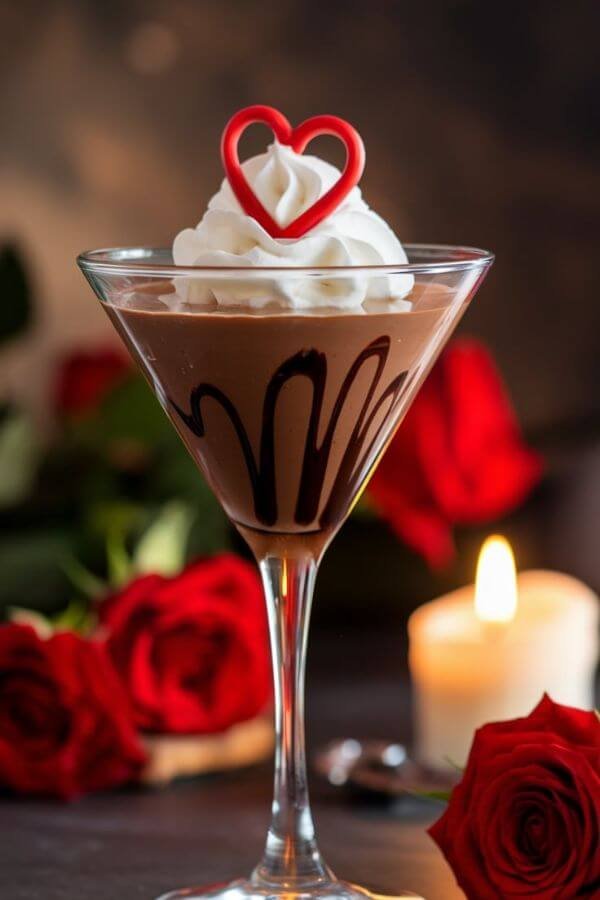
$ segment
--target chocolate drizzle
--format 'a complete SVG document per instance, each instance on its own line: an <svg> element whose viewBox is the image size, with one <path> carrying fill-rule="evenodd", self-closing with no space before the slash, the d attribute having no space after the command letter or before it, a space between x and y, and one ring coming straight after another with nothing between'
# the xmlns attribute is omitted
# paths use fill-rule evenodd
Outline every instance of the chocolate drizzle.
<svg viewBox="0 0 600 900"><path fill-rule="evenodd" d="M379 427L366 448L365 441L376 416L387 401L393 409L408 374L405 370L394 378L378 398L374 399L390 350L390 336L382 336L371 342L358 356L348 371L335 401L329 422L320 445L318 440L327 376L327 362L325 354L315 349L301 351L284 361L277 369L267 385L263 407L262 423L258 463L255 457L246 429L233 403L220 389L209 383L201 383L192 390L190 397L190 413L186 412L171 400L171 405L189 429L200 438L205 437L205 426L201 409L202 401L208 397L218 402L229 418L238 438L252 487L256 517L264 526L271 527L277 523L278 514L275 469L275 417L278 398L284 385L296 376L307 377L312 383L312 401L307 431L295 517L297 524L308 525L315 521L318 513L329 458L337 424L349 393L363 365L371 358L376 359L376 368L328 498L318 522L321 529L337 524L346 512L349 497L353 496L373 462L372 451L380 435L383 424Z"/></svg>

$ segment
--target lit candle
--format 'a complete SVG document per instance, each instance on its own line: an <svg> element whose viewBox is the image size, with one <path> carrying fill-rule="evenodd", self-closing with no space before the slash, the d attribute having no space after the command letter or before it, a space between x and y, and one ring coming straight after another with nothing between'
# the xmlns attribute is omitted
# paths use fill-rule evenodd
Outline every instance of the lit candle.
<svg viewBox="0 0 600 900"><path fill-rule="evenodd" d="M410 653L409 658L415 696L416 758L421 762L438 768L465 763L475 729L485 723L527 715L546 692L559 703L587 709L594 707L594 677L598 651L598 598L588 587L570 576L550 571L525 571L517 577L511 548L506 539L494 536L484 543L478 562L476 584L459 589L418 609L409 620Z"/></svg>

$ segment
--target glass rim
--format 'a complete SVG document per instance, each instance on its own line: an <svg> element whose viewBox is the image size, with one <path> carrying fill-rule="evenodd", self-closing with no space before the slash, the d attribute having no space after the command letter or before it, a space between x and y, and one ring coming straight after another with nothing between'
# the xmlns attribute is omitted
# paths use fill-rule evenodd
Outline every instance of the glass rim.
<svg viewBox="0 0 600 900"><path fill-rule="evenodd" d="M235 275L242 275L246 278L260 278L271 275L280 277L285 274L289 276L320 277L355 277L359 275L375 277L402 275L436 274L484 268L492 264L495 258L493 253L484 249L457 245L408 243L403 245L408 256L414 254L431 255L430 261L352 266L267 266L185 266L148 261L157 256L170 253L170 248L136 247L114 247L85 251L78 255L77 263L84 272L109 275L127 275L132 276L229 278Z"/></svg>

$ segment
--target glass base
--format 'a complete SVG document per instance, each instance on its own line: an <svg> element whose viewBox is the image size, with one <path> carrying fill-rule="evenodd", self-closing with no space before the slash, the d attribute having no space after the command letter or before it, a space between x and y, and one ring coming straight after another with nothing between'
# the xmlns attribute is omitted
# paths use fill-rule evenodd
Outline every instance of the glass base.
<svg viewBox="0 0 600 900"><path fill-rule="evenodd" d="M401 892L390 895L383 895L344 881L332 880L296 890L287 885L283 885L276 887L259 885L249 880L240 879L235 881L203 888L199 887L173 891L161 896L156 900L284 900L346 900L401 900L405 898L415 900L425 900L419 895L408 892Z"/></svg>

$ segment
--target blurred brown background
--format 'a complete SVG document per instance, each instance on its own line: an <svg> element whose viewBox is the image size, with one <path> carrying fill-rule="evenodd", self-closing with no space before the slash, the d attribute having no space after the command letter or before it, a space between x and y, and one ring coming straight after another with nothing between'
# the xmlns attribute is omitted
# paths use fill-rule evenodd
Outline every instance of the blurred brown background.
<svg viewBox="0 0 600 900"><path fill-rule="evenodd" d="M225 120L238 107L258 101L281 107L294 123L317 112L335 112L353 121L366 139L367 167L362 185L367 201L389 221L403 241L462 243L489 247L497 253L497 264L461 328L487 340L507 381L528 437L548 455L554 487L538 508L536 538L523 539L522 561L561 566L600 585L594 538L600 517L598 248L600 240L600 140L598 31L600 6L592 0L518 2L350 0L174 0L167 2L100 0L8 1L0 4L1 55L0 238L17 242L30 267L41 304L34 332L2 352L2 388L25 399L43 420L47 373L65 347L114 339L73 262L83 248L121 244L167 245L178 230L197 221L222 177L217 145ZM248 154L265 145L259 130L244 145Z"/></svg>

